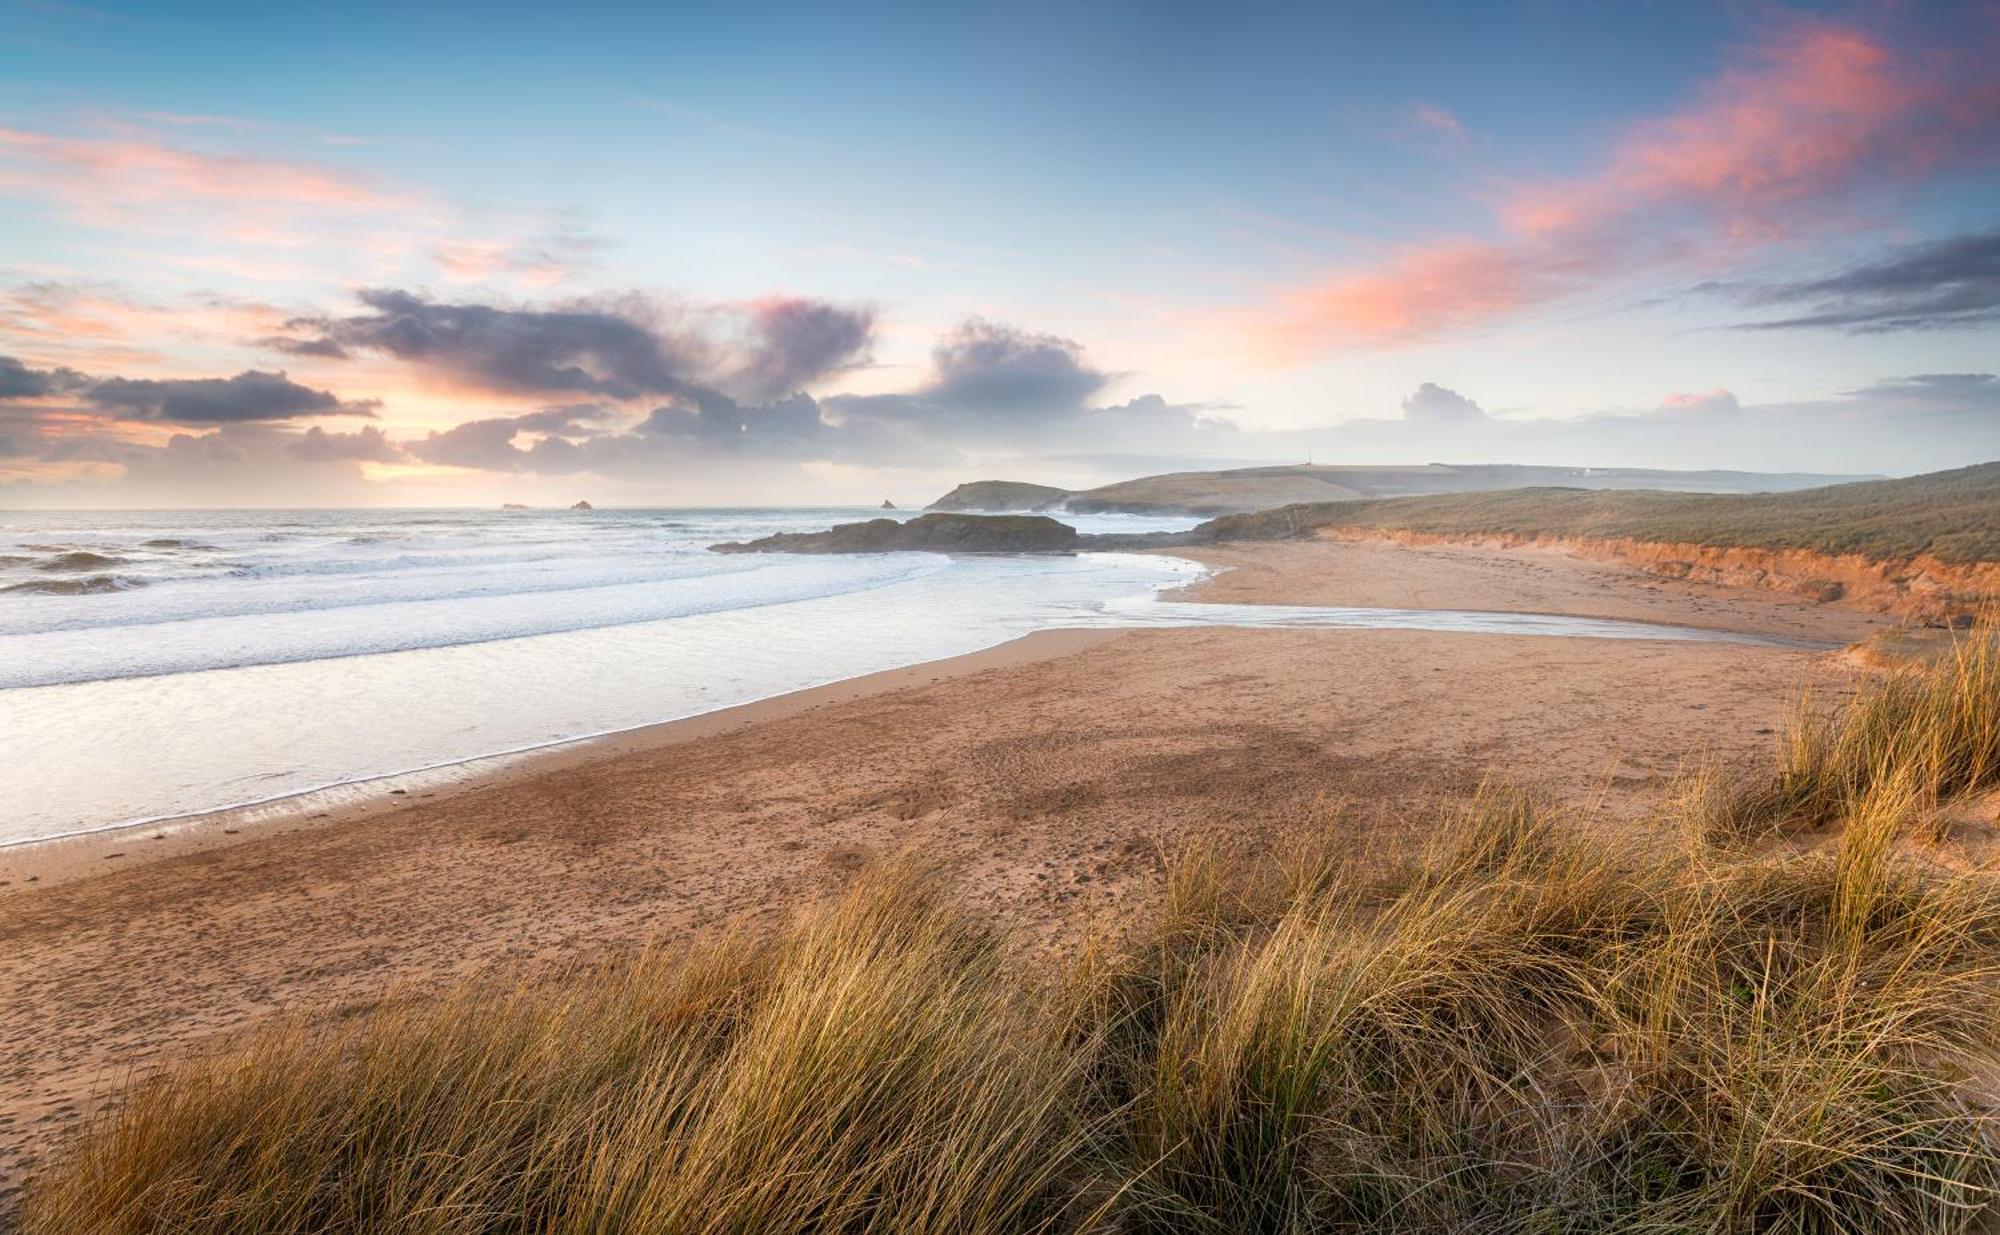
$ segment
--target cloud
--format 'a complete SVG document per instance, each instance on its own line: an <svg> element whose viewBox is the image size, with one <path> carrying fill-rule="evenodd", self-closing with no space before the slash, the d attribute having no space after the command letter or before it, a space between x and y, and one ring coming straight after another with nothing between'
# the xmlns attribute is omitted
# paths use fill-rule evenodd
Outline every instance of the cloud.
<svg viewBox="0 0 2000 1235"><path fill-rule="evenodd" d="M351 433L329 432L318 426L312 426L307 431L288 443L285 447L294 458L308 462L356 461L386 463L394 463L404 460L404 452L390 442L383 430L375 426L365 426Z"/></svg>
<svg viewBox="0 0 2000 1235"><path fill-rule="evenodd" d="M432 432L426 439L408 444L408 453L416 459L435 464L500 472L537 472L565 474L587 471L589 466L575 441L550 430L569 427L565 422L552 425L544 412L521 416L486 418L465 422L448 430ZM525 449L513 444L523 434L537 431L548 433Z"/></svg>
<svg viewBox="0 0 2000 1235"><path fill-rule="evenodd" d="M800 390L810 383L860 362L870 347L874 323L873 311L795 297L774 297L748 304L749 345L736 350L734 360L727 366L722 380L745 399L756 401L774 399Z"/></svg>
<svg viewBox="0 0 2000 1235"><path fill-rule="evenodd" d="M1081 344L1058 336L1032 333L972 318L939 341L932 354L936 380L926 397L943 407L992 415L1033 415L1073 409L1108 382L1109 376L1085 363Z"/></svg>
<svg viewBox="0 0 2000 1235"><path fill-rule="evenodd" d="M869 422L895 433L907 451L912 440L929 440L939 452L978 447L1021 450L1054 447L1069 450L1209 450L1216 435L1234 431L1209 405L1170 403L1157 394L1142 395L1121 405L1095 406L1089 401L1118 376L1092 365L1080 343L974 317L940 338L932 352L932 373L917 388L904 393L835 397L826 406L847 433Z"/></svg>
<svg viewBox="0 0 2000 1235"><path fill-rule="evenodd" d="M1773 284L1711 285L1706 290L1721 290L1749 303L1767 305L1812 302L1809 312L1779 319L1741 323L1739 328L1761 330L1828 328L1854 333L1879 333L1975 327L2000 321L2000 229L1960 235L1905 247L1885 257L1823 278Z"/></svg>
<svg viewBox="0 0 2000 1235"><path fill-rule="evenodd" d="M300 338L278 335L256 340L256 346L291 355L328 359L347 359L350 355L345 347L329 337Z"/></svg>
<svg viewBox="0 0 2000 1235"><path fill-rule="evenodd" d="M1869 386L1844 392L1844 399L1914 411L1987 416L2000 412L2000 376L1990 373L1921 374L1879 381Z"/></svg>
<svg viewBox="0 0 2000 1235"><path fill-rule="evenodd" d="M1455 465L1506 461L1572 467L1602 466L1864 474L1923 472L2000 458L2000 379L1988 373L1902 375L1815 399L1748 404L1726 389L1666 394L1654 408L1605 410L1572 416L1404 415L1355 419L1316 429L1265 434L1242 433L1229 441L1229 454L1269 459L1312 457L1357 464L1432 461ZM1479 406L1463 395L1427 384L1404 405L1457 413Z"/></svg>
<svg viewBox="0 0 2000 1235"><path fill-rule="evenodd" d="M1487 413L1475 402L1452 390L1426 381L1401 404L1404 419L1416 423L1447 424L1488 420Z"/></svg>
<svg viewBox="0 0 2000 1235"><path fill-rule="evenodd" d="M360 175L316 163L240 154L216 154L138 136L80 137L0 127L0 191L52 201L82 223L118 227L168 211L183 211L192 204L236 214L268 216L275 211L351 213L388 211L410 205L410 198L384 190Z"/></svg>
<svg viewBox="0 0 2000 1235"><path fill-rule="evenodd" d="M826 462L876 467L937 466L964 461L967 449L1187 449L1209 444L1234 430L1205 407L1173 404L1153 393L1113 406L1092 406L1088 399L1111 380L1071 340L972 318L938 340L931 373L911 392L819 399L801 392L745 403L711 390L703 399L676 398L633 418L612 403L554 407L531 413L475 419L408 444L408 454L424 462L499 472L654 477L723 461ZM758 358L759 368L737 361L724 367L733 390L775 392L855 355L864 344L856 317L813 302L764 301L741 318L726 354Z"/></svg>
<svg viewBox="0 0 2000 1235"><path fill-rule="evenodd" d="M18 283L0 290L0 347L31 351L46 361L63 360L79 368L102 370L162 363L161 349L181 344L204 348L274 331L293 313L273 305L204 291L153 299L137 298L115 282L43 280Z"/></svg>
<svg viewBox="0 0 2000 1235"><path fill-rule="evenodd" d="M1732 414L1742 411L1738 397L1728 390L1718 387L1705 392L1677 392L1666 395L1660 410L1671 413L1696 414Z"/></svg>
<svg viewBox="0 0 2000 1235"><path fill-rule="evenodd" d="M575 212L565 212L547 226L527 236L506 240L451 239L438 243L430 254L449 279L478 282L506 274L531 287L553 287L597 266L601 255L612 242L589 231Z"/></svg>
<svg viewBox="0 0 2000 1235"><path fill-rule="evenodd" d="M1629 126L1597 170L1582 177L1528 183L1507 194L1496 216L1500 238L1441 237L1413 243L1380 263L1330 273L1241 316L1258 351L1288 362L1336 346L1407 344L1483 326L1670 260L1723 259L1801 229L1825 225L1831 205L1862 186L1915 178L1989 153L2000 114L2000 91L1986 79L1977 47L1955 56L1935 47L1900 51L1867 31L1799 18L1762 43L1739 49L1730 66L1709 80L1686 108Z"/></svg>
<svg viewBox="0 0 2000 1235"><path fill-rule="evenodd" d="M31 368L17 358L9 356L0 356L0 400L43 398L73 391L88 380L81 374L66 368L40 370Z"/></svg>
<svg viewBox="0 0 2000 1235"><path fill-rule="evenodd" d="M1409 112L1411 121L1423 129L1443 136L1455 144L1463 144L1470 138L1467 129L1458 117L1443 107L1430 103L1418 102L1411 105Z"/></svg>
<svg viewBox="0 0 2000 1235"><path fill-rule="evenodd" d="M93 381L83 393L89 403L122 418L192 425L261 422L330 415L374 416L373 404L343 401L331 392L310 388L291 381L284 373L249 370L228 378L178 379L165 380L110 378Z"/></svg>
<svg viewBox="0 0 2000 1235"><path fill-rule="evenodd" d="M477 389L510 394L591 396L620 400L667 396L723 411L739 397L754 399L789 392L860 360L872 335L872 310L787 298L680 314L641 296L602 297L539 307L512 307L474 302L445 302L400 289L371 289L357 295L369 312L345 317L302 317L290 323L294 347L384 354L449 376Z"/></svg>

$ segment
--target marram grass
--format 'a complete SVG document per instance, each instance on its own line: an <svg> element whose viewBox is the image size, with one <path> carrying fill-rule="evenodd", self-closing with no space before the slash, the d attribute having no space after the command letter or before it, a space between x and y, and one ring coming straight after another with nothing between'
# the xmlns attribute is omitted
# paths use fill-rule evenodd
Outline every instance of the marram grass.
<svg viewBox="0 0 2000 1235"><path fill-rule="evenodd" d="M1123 940L1041 968L914 866L886 867L770 938L726 937L513 990L473 984L441 998L396 1000L343 1022L296 1021L136 1086L30 1186L22 1219L28 1235L411 1232L415 1235L860 1232L1948 1232L1987 1229L2000 1199L1991 1095L2000 1035L2000 896L1991 877L1935 861L1950 802L2000 781L2000 661L1988 630L1931 667L1888 679L1833 717L1799 729L1773 781L1748 794L1698 785L1668 801L1659 845L1638 853L1523 795L1491 790L1440 826L1424 852L1390 863L1354 859L1336 834L1295 833L1259 853L1199 848L1174 857L1158 907ZM1745 840L1808 820L1827 840L1763 850Z"/></svg>

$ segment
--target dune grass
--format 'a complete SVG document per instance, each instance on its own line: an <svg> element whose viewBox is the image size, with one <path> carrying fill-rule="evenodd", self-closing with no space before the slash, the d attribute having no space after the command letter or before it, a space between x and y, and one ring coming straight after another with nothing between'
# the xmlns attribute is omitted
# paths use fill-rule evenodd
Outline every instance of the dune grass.
<svg viewBox="0 0 2000 1235"><path fill-rule="evenodd" d="M28 1189L27 1235L160 1233L1069 1232L1941 1232L1979 1229L2000 1197L1991 1091L2000 1036L2000 892L1992 876L1937 861L1948 804L2000 780L2000 654L1988 629L1933 665L1887 678L1830 720L1807 712L1769 784L1677 794L1651 845L1624 848L1564 808L1493 788L1441 821L1420 853L1361 856L1338 829L1299 830L1255 851L1204 845L1173 856L1157 906L1124 936L1061 962L1036 961L915 865L889 865L768 937L733 936L608 964L524 989L475 984L438 998L404 998L337 1022L299 1020L135 1086Z"/></svg>

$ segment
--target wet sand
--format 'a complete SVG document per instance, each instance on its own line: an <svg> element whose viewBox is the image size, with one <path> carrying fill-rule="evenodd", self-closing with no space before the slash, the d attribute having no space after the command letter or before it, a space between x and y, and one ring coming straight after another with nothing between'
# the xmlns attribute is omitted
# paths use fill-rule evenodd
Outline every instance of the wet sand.
<svg viewBox="0 0 2000 1235"><path fill-rule="evenodd" d="M1562 795L1601 797L1611 815L1635 820L1690 753L1746 762L1767 756L1788 699L1808 681L1837 696L1855 672L1837 656L1742 645L1363 630L1165 630L1052 633L981 653L479 767L427 783L360 788L344 799L0 853L0 1187L9 1186L115 1082L285 1011L332 1008L499 965L553 966L732 919L761 917L842 882L871 858L916 846L940 857L979 904L1056 944L1151 893L1160 850L1205 833L1263 830L1347 804L1339 826L1381 835L1494 773ZM1668 582L1555 554L1303 542L1200 552L1228 569L1199 593L1214 601L1483 609L1627 618L1829 641L1854 641L1890 624L1879 617L1770 596Z"/></svg>

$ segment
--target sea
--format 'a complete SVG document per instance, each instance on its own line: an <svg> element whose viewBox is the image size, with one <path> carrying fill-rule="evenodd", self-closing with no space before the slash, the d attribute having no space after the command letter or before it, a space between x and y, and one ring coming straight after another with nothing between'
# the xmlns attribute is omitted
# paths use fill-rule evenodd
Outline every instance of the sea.
<svg viewBox="0 0 2000 1235"><path fill-rule="evenodd" d="M0 848L142 824L167 828L205 811L298 801L491 764L539 748L699 714L835 681L977 651L1038 630L1192 625L1381 627L1529 635L1778 642L1720 632L1552 615L1194 603L1172 593L1207 573L1199 563L1162 554L1087 551L1072 555L716 554L711 545L883 515L857 508L733 509L0 512ZM1063 515L1082 532L1174 531L1192 526L1193 517Z"/></svg>
<svg viewBox="0 0 2000 1235"><path fill-rule="evenodd" d="M1108 603L1140 602L1201 573L1188 561L1128 552L1066 556L714 554L710 545L884 515L871 509L745 509L0 512L0 844L29 841L246 804L676 719L833 681L979 650L1043 628L1103 623ZM1066 518L1084 532L1185 529L1194 519L1104 515Z"/></svg>

